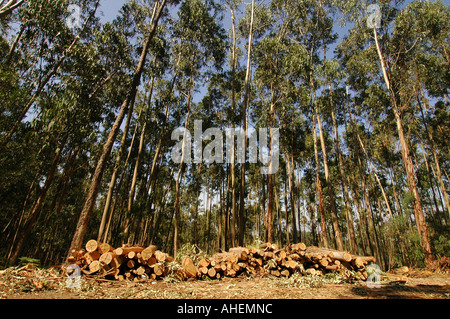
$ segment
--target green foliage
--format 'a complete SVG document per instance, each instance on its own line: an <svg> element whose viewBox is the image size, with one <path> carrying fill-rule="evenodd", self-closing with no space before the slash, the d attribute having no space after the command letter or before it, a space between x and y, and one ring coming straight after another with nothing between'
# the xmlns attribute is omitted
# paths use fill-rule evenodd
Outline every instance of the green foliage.
<svg viewBox="0 0 450 319"><path fill-rule="evenodd" d="M385 229L388 241L394 243L395 252L393 255L392 265L398 265L396 266L406 265L413 267L423 267L424 265L423 261L424 255L421 246L421 239L415 226L411 224L410 217L402 216L395 216L386 223Z"/></svg>
<svg viewBox="0 0 450 319"><path fill-rule="evenodd" d="M40 265L40 260L38 259L27 257L20 257L19 260L19 262L17 266L20 267L30 264L36 265L38 268Z"/></svg>
<svg viewBox="0 0 450 319"><path fill-rule="evenodd" d="M437 259L439 259L443 257L450 257L450 238L447 233L447 237L446 235L439 235L439 237L433 241L433 245Z"/></svg>

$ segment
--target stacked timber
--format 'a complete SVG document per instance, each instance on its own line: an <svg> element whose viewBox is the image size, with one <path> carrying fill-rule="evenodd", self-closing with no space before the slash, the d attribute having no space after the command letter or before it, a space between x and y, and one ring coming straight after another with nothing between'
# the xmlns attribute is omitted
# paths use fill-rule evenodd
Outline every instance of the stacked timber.
<svg viewBox="0 0 450 319"><path fill-rule="evenodd" d="M115 249L106 243L100 243L95 240L89 240L86 244L84 249L76 251L72 251L72 256L67 259L69 263L78 265L83 273L87 275L94 275L97 277L103 277L107 279L115 279L121 281L127 279L127 280L156 279L164 277L168 272L170 263L174 261L174 258L158 250L157 246L151 245L145 248L139 246L125 245Z"/></svg>
<svg viewBox="0 0 450 319"><path fill-rule="evenodd" d="M303 243L299 243L288 245L280 249L275 244L267 243L257 247L234 247L225 252L217 253L207 258L202 258L196 263L188 256L184 257L180 264L172 257L158 250L156 246L152 245L145 247L126 245L115 249L106 243L102 243L90 239L86 244L84 249L77 251L72 251L72 257L69 257L68 262L79 265L83 274L114 280L131 280L138 281L146 279L160 279L170 274L179 280L196 279L219 279L225 277L252 276L265 276L288 277L295 273L299 273L303 275L320 275L331 272L351 273L358 279L366 280L368 276L366 266L376 260L373 256L357 256L348 252L316 247L312 246L308 247Z"/></svg>
<svg viewBox="0 0 450 319"><path fill-rule="evenodd" d="M371 256L365 257L357 256L347 252L315 247L308 247L303 243L292 244L280 249L275 244L265 243L260 248L250 247L251 248L240 247L230 248L228 252L224 252L215 254L209 258L204 258L198 262L199 277L208 278L234 277L242 275L249 276L261 276L270 275L280 277L288 277L294 273L300 273L304 275L320 275L331 272L340 271L353 271L359 279L367 279L368 275L365 269L366 265L375 262L375 258Z"/></svg>

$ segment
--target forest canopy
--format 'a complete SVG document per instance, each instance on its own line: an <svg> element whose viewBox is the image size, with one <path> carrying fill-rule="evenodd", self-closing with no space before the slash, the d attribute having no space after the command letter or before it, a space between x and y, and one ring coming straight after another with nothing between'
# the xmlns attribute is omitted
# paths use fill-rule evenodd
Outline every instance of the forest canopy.
<svg viewBox="0 0 450 319"><path fill-rule="evenodd" d="M269 242L285 245L298 242L375 256L378 264L385 269L401 265L422 267L450 253L450 107L449 100L450 68L450 9L443 1L400 1L273 0L244 2L239 0L125 0L117 16L109 22L101 21L101 8L107 0L0 0L0 241L0 266L15 265L21 257L38 258L42 265L61 264L71 249L78 249L91 237L114 246L129 243L144 246L152 244L175 256L185 244L194 244L208 252Z"/></svg>

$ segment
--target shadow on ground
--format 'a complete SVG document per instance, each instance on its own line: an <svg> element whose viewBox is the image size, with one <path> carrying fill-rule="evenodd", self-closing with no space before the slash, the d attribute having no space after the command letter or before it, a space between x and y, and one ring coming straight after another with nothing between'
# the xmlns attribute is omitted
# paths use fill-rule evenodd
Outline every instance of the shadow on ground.
<svg viewBox="0 0 450 319"><path fill-rule="evenodd" d="M376 298L399 299L431 299L450 298L450 285L427 285L419 284L414 286L404 285L383 285L379 288L370 288L366 286L360 286L351 288L352 292L356 295L366 298Z"/></svg>

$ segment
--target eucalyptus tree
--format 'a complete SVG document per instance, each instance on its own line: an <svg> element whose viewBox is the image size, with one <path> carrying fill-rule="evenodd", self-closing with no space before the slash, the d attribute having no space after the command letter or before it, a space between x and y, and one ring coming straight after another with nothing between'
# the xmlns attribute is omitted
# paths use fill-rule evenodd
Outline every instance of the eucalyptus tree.
<svg viewBox="0 0 450 319"><path fill-rule="evenodd" d="M167 1L163 0L154 3L154 8L147 32L144 36L143 45L139 62L131 79L128 93L121 106L118 114L105 143L100 157L97 163L96 167L84 206L81 212L72 241L70 251L80 248L86 232L90 215L95 205L103 174L108 162L112 147L114 143L120 127L128 110L134 102L139 84L140 84L142 74L146 61L151 41L157 30L159 20L163 14Z"/></svg>
<svg viewBox="0 0 450 319"><path fill-rule="evenodd" d="M45 176L45 184L27 215L22 214L16 229L21 231L11 245L15 245L15 250L10 260L11 264L17 260L41 212L45 201L55 178L60 161L65 161L60 157L72 153L82 139L83 133L89 130L83 125L86 120L86 113L81 113L77 97L87 102L89 96L86 79L98 79L92 76L92 72L99 72L102 67L96 61L92 60L86 63L84 56L93 53L93 46L89 43L98 25L98 21L94 18L98 5L98 1L86 1L80 4L85 10L85 22L75 35L66 23L66 6L60 2L36 1L20 8L17 15L19 30L2 65L9 64L8 68L15 68L21 72L20 86L29 93L25 103L11 104L7 106L10 110L7 121L10 125L3 130L2 151L10 151L6 147L20 127L30 127L34 142L41 152L48 152L51 148L55 149L47 154L53 158ZM31 106L35 108L36 114L21 123ZM74 84L78 78L87 86ZM93 103L91 109L97 109L99 104ZM32 41L37 41L38 45L30 46ZM84 69L80 65L84 64L88 67ZM20 139L25 136L14 136ZM26 104L25 109L19 107Z"/></svg>
<svg viewBox="0 0 450 319"><path fill-rule="evenodd" d="M80 22L83 18L83 24L76 28L71 29L66 17L67 7L63 1L54 1L40 0L27 3L27 6L22 7L19 11L21 26L5 62L9 62L17 49L18 42L23 38L22 43L39 42L40 46L26 46L26 49L22 53L26 52L31 59L32 63L27 62L30 67L27 72L30 75L29 82L25 85L33 87L31 90L32 94L30 98L21 109L17 118L11 121L13 123L8 132L0 143L0 152L5 148L20 124L45 88L57 74L63 64L70 55L75 53L81 40L89 40L93 26L99 21L95 17L99 4L99 0L87 0L80 4ZM84 13L84 18L81 14Z"/></svg>
<svg viewBox="0 0 450 319"><path fill-rule="evenodd" d="M448 35L443 16L449 11L440 3L424 3L416 1L401 10L384 3L378 3L377 10L381 21L368 26L365 8L359 5L349 11L348 8L341 8L350 20L356 22L354 28L347 39L341 45L344 58L343 62L353 86L362 99L378 106L372 109L389 118L393 118L400 145L402 161L408 187L412 200L415 223L421 239L422 251L425 257L425 261L428 265L432 260L431 246L422 204L422 196L417 183L419 182L414 163L414 152L412 148L411 137L405 133L405 127L418 116L413 102L421 103L417 98L424 98L416 82L419 74L426 74L427 61L448 61L446 53L445 39ZM438 95L445 100L445 95L441 89L443 81L435 74L436 81L432 80L437 86L429 85L431 95L434 88L438 88ZM420 59L425 67L419 65ZM375 101L385 101L380 104ZM362 91L367 86L368 90Z"/></svg>
<svg viewBox="0 0 450 319"><path fill-rule="evenodd" d="M392 78L405 84L405 88L397 94L404 94L403 90L410 96L414 96L416 111L423 125L425 135L429 153L431 153L439 187L443 196L444 203L448 216L450 216L450 204L441 169L443 160L439 158L439 153L443 153L436 144L435 139L436 135L429 126L428 121L432 121L431 113L435 108L430 102L431 98L437 99L448 104L447 98L449 83L448 76L450 69L449 63L448 42L450 29L447 22L450 15L449 8L441 2L416 2L410 4L396 16L395 27L392 36L392 45L398 53L397 60L395 64L396 68L392 70ZM410 76L405 76L405 72L408 72Z"/></svg>
<svg viewBox="0 0 450 319"><path fill-rule="evenodd" d="M180 94L184 96L186 105L184 111L186 115L184 120L183 147L187 137L186 132L189 126L190 118L193 111L193 105L194 93L198 86L201 79L201 71L205 72L210 68L220 69L225 59L226 52L225 33L224 29L218 23L216 14L220 14L210 4L197 0L190 0L182 3L178 12L178 19L174 21L172 28L173 39L175 43L173 45L173 55L179 57L178 67L181 73L179 83L177 88ZM187 154L183 151L181 155L181 159L175 181L175 194L174 211L175 209L173 240L173 253L176 257L177 250L179 245L178 240L178 225L180 221L180 186L182 182L182 175L184 171L186 163L190 162L191 154Z"/></svg>

